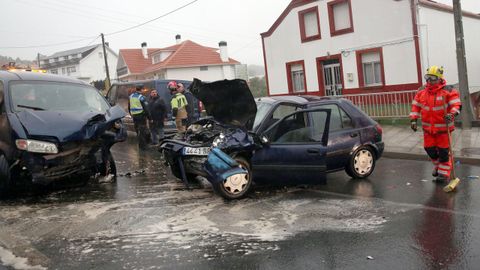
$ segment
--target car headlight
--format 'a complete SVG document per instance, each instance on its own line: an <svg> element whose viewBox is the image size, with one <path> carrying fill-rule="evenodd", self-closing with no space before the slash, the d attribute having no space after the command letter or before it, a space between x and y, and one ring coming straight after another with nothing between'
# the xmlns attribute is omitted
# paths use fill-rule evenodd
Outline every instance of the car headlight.
<svg viewBox="0 0 480 270"><path fill-rule="evenodd" d="M34 140L29 140L19 139L17 140L16 141L16 145L19 150L22 150L30 152L38 153L57 154L58 150L57 146L53 143Z"/></svg>
<svg viewBox="0 0 480 270"><path fill-rule="evenodd" d="M212 143L213 148L214 147L217 147L225 141L225 135L222 133L220 133L219 136L216 137Z"/></svg>

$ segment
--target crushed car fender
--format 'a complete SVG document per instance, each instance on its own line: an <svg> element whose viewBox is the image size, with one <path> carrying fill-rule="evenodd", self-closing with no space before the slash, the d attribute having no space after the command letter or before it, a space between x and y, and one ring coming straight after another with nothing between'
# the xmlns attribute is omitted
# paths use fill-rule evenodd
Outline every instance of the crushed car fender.
<svg viewBox="0 0 480 270"><path fill-rule="evenodd" d="M207 173L207 180L213 184L219 183L234 175L241 174L248 174L247 170L241 168L237 162L224 152L217 148L213 148L210 152L208 156L207 160L204 165L204 168Z"/></svg>

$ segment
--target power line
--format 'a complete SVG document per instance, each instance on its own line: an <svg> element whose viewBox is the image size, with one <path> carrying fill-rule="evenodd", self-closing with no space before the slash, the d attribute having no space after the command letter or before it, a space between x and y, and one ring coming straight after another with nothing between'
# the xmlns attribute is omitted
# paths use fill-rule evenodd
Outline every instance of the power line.
<svg viewBox="0 0 480 270"><path fill-rule="evenodd" d="M18 49L37 48L51 47L69 44L76 43L94 38L98 38L98 36L91 36L91 37L75 40L64 42L48 44L39 45L25 46L12 46L0 47L0 49Z"/></svg>
<svg viewBox="0 0 480 270"><path fill-rule="evenodd" d="M108 36L124 32L134 29L149 23L157 20L164 17L169 15L173 13L189 6L198 1L199 0L194 0L182 6L164 14L160 16L142 23L136 25L125 29L110 33L105 34L105 36Z"/></svg>

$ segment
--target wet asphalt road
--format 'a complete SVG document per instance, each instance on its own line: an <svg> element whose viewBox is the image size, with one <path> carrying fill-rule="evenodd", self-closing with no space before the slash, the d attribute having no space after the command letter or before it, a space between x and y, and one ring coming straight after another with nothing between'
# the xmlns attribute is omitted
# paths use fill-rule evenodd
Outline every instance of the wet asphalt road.
<svg viewBox="0 0 480 270"><path fill-rule="evenodd" d="M165 169L159 154L152 150L139 155L133 142L116 145L113 150L120 176L117 183L99 183L94 181L83 187L54 190L42 195L26 194L0 202L0 259L4 261L0 269L137 269L445 269L476 269L480 263L480 180L468 180L467 176L480 174L480 167L457 165L458 175L464 180L456 193L446 195L438 185L430 182L431 165L425 161L382 159L377 163L376 170L368 180L350 180L343 171L329 175L327 185L278 187L266 186L257 187L248 198L237 201L225 201L214 194L208 183L203 181L189 191Z"/></svg>

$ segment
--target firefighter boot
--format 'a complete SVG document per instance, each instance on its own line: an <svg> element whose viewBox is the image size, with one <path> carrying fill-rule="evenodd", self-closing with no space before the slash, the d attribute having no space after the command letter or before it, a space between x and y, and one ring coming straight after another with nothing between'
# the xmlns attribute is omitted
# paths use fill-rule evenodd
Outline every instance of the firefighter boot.
<svg viewBox="0 0 480 270"><path fill-rule="evenodd" d="M440 174L439 177L438 175L434 181L435 182L441 184L445 184L449 182L448 178L444 175Z"/></svg>

